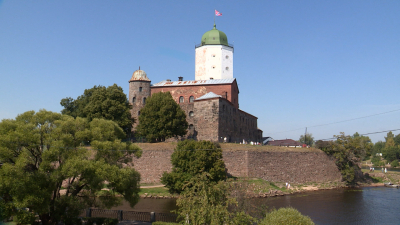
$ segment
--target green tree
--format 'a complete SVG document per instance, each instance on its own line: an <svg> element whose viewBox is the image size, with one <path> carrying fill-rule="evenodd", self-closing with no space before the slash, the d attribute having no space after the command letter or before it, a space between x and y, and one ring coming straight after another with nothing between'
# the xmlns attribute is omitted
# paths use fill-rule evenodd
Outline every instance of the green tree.
<svg viewBox="0 0 400 225"><path fill-rule="evenodd" d="M197 225L203 224L228 225L234 225L238 224L249 225L254 224L257 220L248 215L243 212L232 212L228 209L232 206L237 205L237 201L234 198L230 197L230 184L226 182L222 181L217 182L213 181L211 175L208 173L202 173L195 176L186 184L184 189L177 201L178 210L179 216L183 223Z"/></svg>
<svg viewBox="0 0 400 225"><path fill-rule="evenodd" d="M226 179L225 166L222 157L222 150L212 142L208 141L202 141L187 140L179 142L171 157L171 162L173 167L170 173L165 172L161 178L161 182L168 188L170 193L181 193L185 184L191 179L197 175L205 172L209 173L211 181L215 182Z"/></svg>
<svg viewBox="0 0 400 225"><path fill-rule="evenodd" d="M397 135L393 138L395 143L395 145L400 145L400 134Z"/></svg>
<svg viewBox="0 0 400 225"><path fill-rule="evenodd" d="M337 140L330 143L332 144L326 149L324 151L329 155L333 156L336 160L336 164L338 168L341 172L343 180L347 182L348 185L353 185L359 180L363 178L360 166L361 161L365 156L366 152L370 148L372 148L372 143L367 142L360 136L347 136L343 133L340 134L342 135L334 136Z"/></svg>
<svg viewBox="0 0 400 225"><path fill-rule="evenodd" d="M290 208L281 208L277 210L275 210L267 214L265 218L258 224L262 225L312 225L315 223L309 217L301 214L300 212L293 208L289 207Z"/></svg>
<svg viewBox="0 0 400 225"><path fill-rule="evenodd" d="M186 120L186 114L174 100L169 92L160 92L154 94L146 100L146 105L141 109L139 119L139 124L137 128L138 135L145 137L148 141L152 142L157 141L165 141L166 138L181 136L185 135L187 132L188 124Z"/></svg>
<svg viewBox="0 0 400 225"><path fill-rule="evenodd" d="M90 121L96 118L115 121L124 131L128 135L131 131L132 125L134 121L130 113L130 109L131 107L124 92L123 89L115 84L109 87L99 86L95 86L90 89L86 89L83 94L75 100L69 97L62 99L60 103L64 108L61 112L63 114L73 116L74 118L79 117L87 118Z"/></svg>
<svg viewBox="0 0 400 225"><path fill-rule="evenodd" d="M388 132L386 137L385 138L385 139L387 143L388 139L393 139L395 137L393 133L391 132L392 131Z"/></svg>
<svg viewBox="0 0 400 225"><path fill-rule="evenodd" d="M311 133L306 133L305 135L301 135L299 141L300 142L309 146L312 146L314 143L314 138Z"/></svg>
<svg viewBox="0 0 400 225"><path fill-rule="evenodd" d="M30 223L36 213L44 225L50 224L54 225L61 221L70 221L78 216L82 209L92 206L109 207L122 203L119 194L133 206L138 200L140 174L132 168L122 166L122 164L131 161L133 156L139 157L141 152L138 147L130 143L123 143L118 139L125 136L123 131L115 122L102 119L94 119L90 122L86 119L79 117L75 118L57 113L41 110L39 112L29 111L17 116L16 119L9 119L0 121L0 160L3 164L0 170L0 205L7 217L14 215L23 223ZM88 140L92 142L91 148L82 147L82 142ZM100 194L108 198L95 198ZM108 190L102 190L106 182ZM27 207L30 211L24 211Z"/></svg>
<svg viewBox="0 0 400 225"><path fill-rule="evenodd" d="M376 142L373 146L372 153L373 157L374 156L378 153L382 153L382 151L384 148L385 147L385 143L381 141Z"/></svg>

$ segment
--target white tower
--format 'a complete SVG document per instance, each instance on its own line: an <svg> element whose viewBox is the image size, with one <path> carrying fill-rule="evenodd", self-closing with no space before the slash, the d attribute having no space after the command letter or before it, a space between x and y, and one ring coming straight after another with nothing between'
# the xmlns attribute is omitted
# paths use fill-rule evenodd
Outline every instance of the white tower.
<svg viewBox="0 0 400 225"><path fill-rule="evenodd" d="M228 44L228 40L225 33L216 29L216 25L214 23L214 28L203 35L200 44L196 45L195 52L195 80L223 79L233 78L233 54L234 50L233 46Z"/></svg>

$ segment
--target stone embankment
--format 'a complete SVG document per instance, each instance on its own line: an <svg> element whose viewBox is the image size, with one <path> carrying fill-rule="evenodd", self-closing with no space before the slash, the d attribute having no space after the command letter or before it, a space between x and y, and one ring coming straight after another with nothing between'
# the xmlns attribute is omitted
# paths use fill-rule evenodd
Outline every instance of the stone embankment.
<svg viewBox="0 0 400 225"><path fill-rule="evenodd" d="M288 182L292 184L302 184L310 182L322 182L337 181L341 180L341 175L335 164L334 160L329 158L324 152L316 149L306 149L264 146L251 146L235 144L221 144L223 152L223 158L229 175L236 177L248 177L259 178L273 182ZM160 183L160 178L164 172L169 172L173 169L170 161L175 145L172 143L162 143L165 145L159 145L145 144L139 145L144 150L140 159L133 158L133 167L141 174L141 183Z"/></svg>

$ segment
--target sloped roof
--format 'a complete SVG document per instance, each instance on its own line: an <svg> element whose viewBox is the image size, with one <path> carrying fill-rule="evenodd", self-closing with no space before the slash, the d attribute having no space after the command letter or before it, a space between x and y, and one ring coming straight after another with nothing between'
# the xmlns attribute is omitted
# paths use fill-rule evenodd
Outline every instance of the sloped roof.
<svg viewBox="0 0 400 225"><path fill-rule="evenodd" d="M302 146L303 144L297 141L290 139L285 139L283 140L277 140L269 141L267 145L276 146Z"/></svg>
<svg viewBox="0 0 400 225"><path fill-rule="evenodd" d="M196 99L197 100L211 99L214 98L222 98L222 96L220 95L218 95L212 92L208 92L208 93Z"/></svg>
<svg viewBox="0 0 400 225"><path fill-rule="evenodd" d="M153 87L162 86L181 86L200 85L205 85L224 84L230 84L234 82L235 80L235 78L230 78L228 79L220 79L204 80L200 80L182 81L169 81L165 80L158 83L152 85Z"/></svg>

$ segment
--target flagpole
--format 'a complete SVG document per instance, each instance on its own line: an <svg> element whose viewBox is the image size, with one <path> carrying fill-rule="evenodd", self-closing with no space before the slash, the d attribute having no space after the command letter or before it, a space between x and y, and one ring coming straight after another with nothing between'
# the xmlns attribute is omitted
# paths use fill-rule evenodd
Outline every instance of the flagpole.
<svg viewBox="0 0 400 225"><path fill-rule="evenodd" d="M215 23L215 8L214 10L214 25Z"/></svg>

